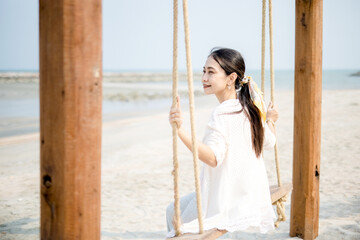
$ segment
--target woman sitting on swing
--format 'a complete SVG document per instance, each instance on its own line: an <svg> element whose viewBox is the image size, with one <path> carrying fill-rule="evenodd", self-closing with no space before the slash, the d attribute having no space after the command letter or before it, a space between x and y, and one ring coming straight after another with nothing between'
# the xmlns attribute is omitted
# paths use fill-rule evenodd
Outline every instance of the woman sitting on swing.
<svg viewBox="0 0 360 240"><path fill-rule="evenodd" d="M275 143L274 124L278 118L278 113L271 102L266 112L261 92L251 77L245 77L245 63L240 53L232 49L222 48L213 50L207 59L203 71L202 81L205 94L215 94L220 104L213 111L207 127L203 142L198 144L199 159L204 163L201 172L200 180L201 184L202 208L204 223L204 230L216 228L220 230L226 230L230 232L252 229L265 233L274 228L275 213L272 207L268 181L262 153L264 147L273 147ZM196 196L194 192L180 198L181 220L181 233L189 232L194 233L198 231ZM169 118L170 124L176 123L178 127L178 135L184 144L191 150L192 148L191 137L182 127L182 116L179 97L177 97L177 106L170 110ZM174 212L174 203L168 206L166 214L167 219L168 237L175 236L173 224Z"/></svg>

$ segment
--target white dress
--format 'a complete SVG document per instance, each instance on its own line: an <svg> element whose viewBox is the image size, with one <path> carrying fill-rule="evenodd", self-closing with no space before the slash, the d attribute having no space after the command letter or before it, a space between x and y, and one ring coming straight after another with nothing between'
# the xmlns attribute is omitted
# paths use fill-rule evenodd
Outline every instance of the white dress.
<svg viewBox="0 0 360 240"><path fill-rule="evenodd" d="M272 207L268 181L265 166L262 156L257 158L252 147L250 123L244 112L236 113L242 110L242 106L237 99L231 99L223 102L214 109L207 127L203 142L211 148L216 156L217 166L213 168L203 163L200 176L204 230L215 228L224 229L230 232L246 230L255 230L264 233L274 228L274 223L275 215ZM265 123L264 130L264 147L273 147L275 143L275 137ZM180 231L183 233L188 232L198 233L198 219L182 224ZM167 236L174 236L174 232L172 229Z"/></svg>

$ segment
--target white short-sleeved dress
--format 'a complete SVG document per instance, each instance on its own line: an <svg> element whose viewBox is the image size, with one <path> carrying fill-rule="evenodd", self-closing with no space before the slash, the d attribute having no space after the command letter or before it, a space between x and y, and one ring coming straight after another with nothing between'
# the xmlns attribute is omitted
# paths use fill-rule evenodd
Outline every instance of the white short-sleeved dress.
<svg viewBox="0 0 360 240"><path fill-rule="evenodd" d="M207 127L203 142L211 148L216 156L217 164L215 168L203 164L200 176L204 227L205 230L214 228L225 229L230 232L252 229L264 233L274 228L274 223L275 215L272 207L268 181L264 162L261 155L258 159L252 147L250 123L244 112L237 113L243 109L238 99L231 99L223 102L214 109ZM274 146L275 142L275 137L265 123L264 130L264 148ZM182 224L181 228L181 232L198 232L198 219ZM167 236L174 236L174 232L172 229Z"/></svg>

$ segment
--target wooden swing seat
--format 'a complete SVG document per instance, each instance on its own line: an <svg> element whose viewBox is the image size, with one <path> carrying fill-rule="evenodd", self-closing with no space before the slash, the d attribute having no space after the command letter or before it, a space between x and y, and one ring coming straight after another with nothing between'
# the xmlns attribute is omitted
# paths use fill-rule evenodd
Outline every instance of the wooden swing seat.
<svg viewBox="0 0 360 240"><path fill-rule="evenodd" d="M224 230L219 230L215 228L205 231L201 234L197 233L188 233L182 234L178 236L170 238L166 238L169 240L210 240L216 239L223 235L228 231ZM272 204L273 204L281 198L288 194L292 189L292 184L290 183L285 183L280 187L276 185L270 187L271 198Z"/></svg>

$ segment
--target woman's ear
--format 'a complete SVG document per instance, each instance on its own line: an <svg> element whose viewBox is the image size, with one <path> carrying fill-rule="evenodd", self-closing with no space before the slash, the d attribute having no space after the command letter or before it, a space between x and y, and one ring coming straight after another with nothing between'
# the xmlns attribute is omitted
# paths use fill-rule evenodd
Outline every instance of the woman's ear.
<svg viewBox="0 0 360 240"><path fill-rule="evenodd" d="M237 73L234 72L230 74L229 77L229 82L227 82L231 85L234 84L237 78Z"/></svg>

